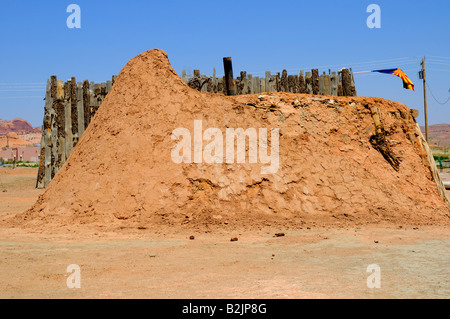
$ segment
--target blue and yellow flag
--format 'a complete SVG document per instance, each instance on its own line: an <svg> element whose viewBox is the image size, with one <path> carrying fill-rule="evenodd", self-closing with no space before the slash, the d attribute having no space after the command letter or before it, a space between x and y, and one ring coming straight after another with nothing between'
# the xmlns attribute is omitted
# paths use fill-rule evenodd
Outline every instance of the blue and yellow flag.
<svg viewBox="0 0 450 319"><path fill-rule="evenodd" d="M405 89L409 89L414 91L414 85L410 79L407 76L400 68L395 68L397 69L391 69L375 70L371 71L374 72L378 72L382 73L391 74L395 75L401 78L403 82L403 86Z"/></svg>

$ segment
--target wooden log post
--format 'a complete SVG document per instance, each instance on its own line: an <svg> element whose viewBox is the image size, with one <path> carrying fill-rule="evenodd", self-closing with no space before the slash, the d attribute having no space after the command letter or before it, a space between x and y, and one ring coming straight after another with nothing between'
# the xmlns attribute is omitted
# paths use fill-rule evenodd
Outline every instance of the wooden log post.
<svg viewBox="0 0 450 319"><path fill-rule="evenodd" d="M235 84L236 82L235 88L236 86L236 95L238 95L242 94L242 92L241 88L242 84L241 78L239 75L236 79Z"/></svg>
<svg viewBox="0 0 450 319"><path fill-rule="evenodd" d="M216 70L214 67L213 69L212 86L212 92L214 93L218 93L217 80L216 74Z"/></svg>
<svg viewBox="0 0 450 319"><path fill-rule="evenodd" d="M226 92L226 94L230 96L235 95L236 95L235 81L234 80L232 66L232 62L231 57L224 57L223 60L225 78Z"/></svg>
<svg viewBox="0 0 450 319"><path fill-rule="evenodd" d="M312 69L312 80L311 78L312 84L312 94L316 95L319 94L319 78L318 69Z"/></svg>
<svg viewBox="0 0 450 319"><path fill-rule="evenodd" d="M92 112L94 117L100 107L103 101L106 96L106 83L100 83L94 85L94 107Z"/></svg>
<svg viewBox="0 0 450 319"><path fill-rule="evenodd" d="M383 134L383 128L384 130L381 120L381 113L379 108L377 107L373 107L369 110L371 110L371 115L373 119L375 126L375 132L378 136L379 133L380 135Z"/></svg>
<svg viewBox="0 0 450 319"><path fill-rule="evenodd" d="M95 107L96 105L95 114L96 114L101 105L102 101L102 83L98 83L100 84L97 84L97 87L95 91L96 99L95 97L96 101Z"/></svg>
<svg viewBox="0 0 450 319"><path fill-rule="evenodd" d="M242 83L241 86L242 86L241 90L241 94L248 94L249 89L248 86L247 71L242 71L241 74L241 79Z"/></svg>
<svg viewBox="0 0 450 319"><path fill-rule="evenodd" d="M91 97L90 90L90 85L88 80L83 81L83 103L84 123L84 129L85 131L90 122L91 117L91 113L90 100L91 100L90 95Z"/></svg>
<svg viewBox="0 0 450 319"><path fill-rule="evenodd" d="M193 77L189 79L187 83L189 87L195 90L199 90L198 91L202 88L201 87L200 70L196 69L194 71Z"/></svg>
<svg viewBox="0 0 450 319"><path fill-rule="evenodd" d="M51 181L52 175L52 160L51 162L52 156L52 149L53 145L52 138L52 131L51 114L54 113L53 107L52 88L52 82L48 80L47 85L48 89L46 93L46 99L44 120L43 127L43 133L45 153L44 155L45 159L45 168L44 166L45 171L43 185L41 181L40 187L47 187Z"/></svg>
<svg viewBox="0 0 450 319"><path fill-rule="evenodd" d="M253 83L253 78L252 74L247 74L246 79L247 77L247 85L247 89L245 94L253 94L254 90Z"/></svg>
<svg viewBox="0 0 450 319"><path fill-rule="evenodd" d="M57 80L56 76L51 76L51 90L52 104L50 110L50 118L51 116L50 122L51 128L50 126L51 136L50 140L51 150L51 161L50 168L51 166L50 182L56 173L57 149L57 136L58 138L57 131L56 117L57 91Z"/></svg>
<svg viewBox="0 0 450 319"><path fill-rule="evenodd" d="M325 73L324 71L322 75L319 75L319 95L324 95L324 79Z"/></svg>
<svg viewBox="0 0 450 319"><path fill-rule="evenodd" d="M338 96L343 96L342 78L342 71L338 71Z"/></svg>
<svg viewBox="0 0 450 319"><path fill-rule="evenodd" d="M99 106L98 101L99 103L100 89L100 84L95 83L94 85L93 94L93 100L91 106L91 122L95 116L96 113Z"/></svg>
<svg viewBox="0 0 450 319"><path fill-rule="evenodd" d="M100 86L100 102L98 106L99 107L100 107L106 97L107 93L108 93L107 90L107 83L101 83Z"/></svg>
<svg viewBox="0 0 450 319"><path fill-rule="evenodd" d="M305 81L304 70L302 70L300 71L299 80L299 93L303 93L302 94L306 93L306 85Z"/></svg>
<svg viewBox="0 0 450 319"><path fill-rule="evenodd" d="M312 81L311 74L310 72L306 72L305 75L305 82L306 92L304 93L311 94L312 94Z"/></svg>
<svg viewBox="0 0 450 319"><path fill-rule="evenodd" d="M338 74L337 76L336 72L332 72L330 78L331 95L334 96L338 96L338 91L339 81Z"/></svg>
<svg viewBox="0 0 450 319"><path fill-rule="evenodd" d="M390 146L386 140L386 136L381 117L381 112L379 108L375 106L370 108L371 113L375 126L375 135L372 135L369 140L375 150L379 151L387 162L397 171L399 170L400 160L392 150Z"/></svg>
<svg viewBox="0 0 450 319"><path fill-rule="evenodd" d="M295 88L294 80L294 76L292 75L288 75L287 80L287 92L294 93L294 86Z"/></svg>
<svg viewBox="0 0 450 319"><path fill-rule="evenodd" d="M241 71L240 74L240 81L239 85L238 94L247 94L248 89L247 82L247 72L245 71Z"/></svg>
<svg viewBox="0 0 450 319"><path fill-rule="evenodd" d="M251 94L255 93L253 91L253 78L252 74L248 74L247 76L248 86L248 90L246 94Z"/></svg>
<svg viewBox="0 0 450 319"><path fill-rule="evenodd" d="M90 106L90 110L89 115L90 113L90 118L89 123L91 122L95 114L95 108L96 103L95 90L96 85L94 81L91 81L89 84L89 94L90 100L89 104Z"/></svg>
<svg viewBox="0 0 450 319"><path fill-rule="evenodd" d="M266 83L265 78L260 78L260 93L262 93L266 92L266 85L265 87Z"/></svg>
<svg viewBox="0 0 450 319"><path fill-rule="evenodd" d="M71 110L70 115L71 135L72 139L70 141L70 152L68 152L68 157L77 143L78 143L79 138L78 131L78 119L77 96L77 87L76 78L72 76L71 81L71 85L70 100Z"/></svg>
<svg viewBox="0 0 450 319"><path fill-rule="evenodd" d="M288 92L288 81L287 70L285 69L283 69L281 77L281 92Z"/></svg>
<svg viewBox="0 0 450 319"><path fill-rule="evenodd" d="M271 75L271 77L269 78L268 85L268 89L267 87L268 92L276 92L275 89L275 76Z"/></svg>
<svg viewBox="0 0 450 319"><path fill-rule="evenodd" d="M39 164L37 177L36 181L35 188L42 188L46 186L44 186L45 168L45 154L44 137L44 131L42 135L41 135L41 143L39 159Z"/></svg>
<svg viewBox="0 0 450 319"><path fill-rule="evenodd" d="M226 94L224 86L224 77L222 77L218 79L218 93L225 94Z"/></svg>
<svg viewBox="0 0 450 319"><path fill-rule="evenodd" d="M331 81L329 73L328 75L324 75L323 86L323 94L326 95L331 95Z"/></svg>
<svg viewBox="0 0 450 319"><path fill-rule="evenodd" d="M275 76L275 92L281 92L281 79L280 74L278 71L277 74Z"/></svg>
<svg viewBox="0 0 450 319"><path fill-rule="evenodd" d="M353 72L351 67L350 69L350 73L349 71L350 75L351 81L351 96L357 96L357 94L355 84Z"/></svg>
<svg viewBox="0 0 450 319"><path fill-rule="evenodd" d="M351 82L351 78L348 69L342 69L342 92L343 96L352 96Z"/></svg>
<svg viewBox="0 0 450 319"><path fill-rule="evenodd" d="M274 92L272 91L271 91L271 87L270 83L271 79L271 73L270 71L266 71L265 74L265 91L268 92Z"/></svg>
<svg viewBox="0 0 450 319"><path fill-rule="evenodd" d="M50 116L53 101L51 94L52 89L50 80L47 81L44 111L43 127L41 141L41 146L39 164L38 175L37 177L36 188L44 188L50 183L51 179L51 152L52 148L51 137L51 114Z"/></svg>
<svg viewBox="0 0 450 319"><path fill-rule="evenodd" d="M72 83L73 82L69 81L64 83L64 143L63 150L64 154L63 159L60 164L62 166L69 156L71 152L72 148L72 130L71 113L72 107L71 103Z"/></svg>
<svg viewBox="0 0 450 319"><path fill-rule="evenodd" d="M254 94L257 94L261 92L260 89L260 78L257 76L256 75L253 79L253 90Z"/></svg>
<svg viewBox="0 0 450 319"><path fill-rule="evenodd" d="M208 90L209 78L205 75L200 75L200 91L207 92Z"/></svg>
<svg viewBox="0 0 450 319"><path fill-rule="evenodd" d="M62 80L58 80L56 84L56 97L54 105L55 112L54 123L54 132L56 143L56 150L55 161L53 169L52 179L56 174L59 170L62 165L65 161L65 134L66 136L65 127L65 105L64 100L65 96L64 83Z"/></svg>
<svg viewBox="0 0 450 319"><path fill-rule="evenodd" d="M112 81L106 81L106 95L108 94L112 87Z"/></svg>
<svg viewBox="0 0 450 319"><path fill-rule="evenodd" d="M200 78L200 71L201 70L195 69L193 73L194 78Z"/></svg>
<svg viewBox="0 0 450 319"><path fill-rule="evenodd" d="M55 112L53 108L53 95L52 97L53 83L56 85L56 77L54 75L55 81L50 80L50 91L47 93L49 98L48 104L46 101L46 112L44 124L44 130L45 158L45 168L44 187L48 186L52 178L52 152L54 140L53 142L52 137L52 116Z"/></svg>
<svg viewBox="0 0 450 319"><path fill-rule="evenodd" d="M206 85L205 83L206 89L206 91L210 93L213 93L213 82L211 77L210 77L206 79Z"/></svg>
<svg viewBox="0 0 450 319"><path fill-rule="evenodd" d="M82 81L77 83L76 91L77 107L78 127L78 139L80 139L85 129L85 122L84 124L85 118L84 114L83 97L83 85Z"/></svg>
<svg viewBox="0 0 450 319"><path fill-rule="evenodd" d="M344 96L343 92L342 83L340 82L338 86L338 96Z"/></svg>

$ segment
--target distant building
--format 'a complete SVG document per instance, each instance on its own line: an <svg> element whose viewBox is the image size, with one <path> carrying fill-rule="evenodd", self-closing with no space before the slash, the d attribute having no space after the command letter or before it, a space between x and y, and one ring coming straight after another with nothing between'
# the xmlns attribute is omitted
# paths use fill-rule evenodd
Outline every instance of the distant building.
<svg viewBox="0 0 450 319"><path fill-rule="evenodd" d="M0 158L3 158L4 161L16 160L17 161L24 161L39 162L40 158L40 147L15 147L17 148L12 148L0 150Z"/></svg>

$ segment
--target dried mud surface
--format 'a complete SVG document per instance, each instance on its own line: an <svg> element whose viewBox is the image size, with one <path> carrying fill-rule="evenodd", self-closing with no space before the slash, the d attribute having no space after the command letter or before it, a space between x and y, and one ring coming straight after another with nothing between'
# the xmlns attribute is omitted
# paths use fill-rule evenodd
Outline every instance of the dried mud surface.
<svg viewBox="0 0 450 319"><path fill-rule="evenodd" d="M121 71L114 86L68 160L32 208L20 214L5 216L1 222L10 227L26 227L49 230L64 227L95 227L106 231L125 228L157 230L167 226L170 230L259 229L270 227L300 229L310 226L395 225L399 224L422 225L450 225L449 209L440 198L415 130L416 123L405 105L377 98L316 96L288 93L276 93L230 97L191 90L171 68L167 55L162 50L150 50L132 59ZM194 133L194 120L202 120L203 128L219 128L225 137L226 128L279 128L280 167L275 174L261 174L261 163L206 164L174 163L171 158L171 150L177 142L172 139L172 130L185 127ZM384 133L383 148L374 147L373 140L376 133L372 107L378 107ZM398 170L389 163L382 152L385 147L399 163Z"/></svg>

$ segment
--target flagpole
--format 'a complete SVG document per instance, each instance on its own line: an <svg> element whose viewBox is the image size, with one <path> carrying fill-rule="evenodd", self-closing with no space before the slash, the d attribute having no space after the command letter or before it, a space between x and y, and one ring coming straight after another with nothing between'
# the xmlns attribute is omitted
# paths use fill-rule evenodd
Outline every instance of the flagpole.
<svg viewBox="0 0 450 319"><path fill-rule="evenodd" d="M361 71L359 72L353 72L353 74L356 74L369 73L373 71Z"/></svg>

